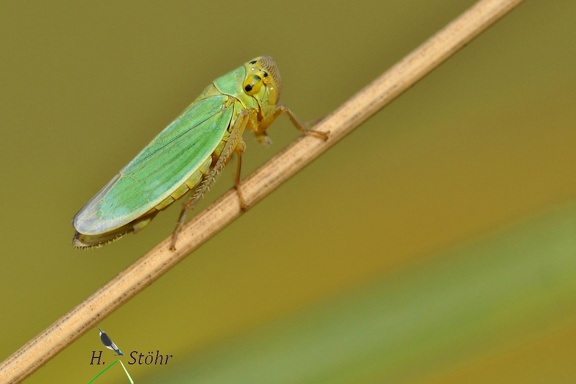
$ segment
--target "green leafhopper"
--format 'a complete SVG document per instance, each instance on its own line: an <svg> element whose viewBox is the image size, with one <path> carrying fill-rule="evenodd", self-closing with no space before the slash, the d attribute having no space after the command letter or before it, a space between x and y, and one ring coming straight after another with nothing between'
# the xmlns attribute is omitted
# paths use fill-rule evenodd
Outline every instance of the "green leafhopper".
<svg viewBox="0 0 576 384"><path fill-rule="evenodd" d="M97 247L115 240L128 233L140 231L162 210L192 190L192 194L186 201L173 236L171 249L175 249L177 237L185 221L187 211L191 210L209 189L234 153L238 159L235 182L241 206L247 208L239 188L240 180L241 157L245 147L242 135L245 130L252 131L260 143L270 144L266 130L280 114L285 113L297 129L327 139L328 134L307 129L296 117L290 109L279 103L281 80L277 64L271 57L263 56L250 61L212 82L191 105L159 134L74 216L73 225L76 231L72 244L77 248Z"/></svg>

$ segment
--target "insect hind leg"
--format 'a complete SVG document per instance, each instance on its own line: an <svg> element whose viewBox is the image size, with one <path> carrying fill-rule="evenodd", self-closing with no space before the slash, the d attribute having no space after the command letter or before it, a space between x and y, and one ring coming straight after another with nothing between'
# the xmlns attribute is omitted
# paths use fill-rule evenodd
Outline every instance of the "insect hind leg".
<svg viewBox="0 0 576 384"><path fill-rule="evenodd" d="M185 201L176 226L172 236L172 241L169 249L175 252L177 239L185 224L188 211L192 211L199 201L209 190L227 163L233 152L244 151L245 145L242 139L242 135L246 127L250 120L255 119L255 115L247 110L242 110L239 114L231 128L229 128L230 134L227 141L218 157L217 161L204 176L201 182L195 189L193 195ZM245 204L241 194L239 193L241 204Z"/></svg>

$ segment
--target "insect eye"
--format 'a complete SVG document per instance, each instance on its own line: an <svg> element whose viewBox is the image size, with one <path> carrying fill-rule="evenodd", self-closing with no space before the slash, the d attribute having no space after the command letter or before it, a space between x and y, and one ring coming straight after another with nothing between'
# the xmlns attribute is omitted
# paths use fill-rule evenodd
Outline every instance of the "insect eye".
<svg viewBox="0 0 576 384"><path fill-rule="evenodd" d="M245 81L244 80L243 88L245 92L249 95L253 95L258 93L262 85L262 79L260 76L256 75L252 75L248 77L247 77Z"/></svg>

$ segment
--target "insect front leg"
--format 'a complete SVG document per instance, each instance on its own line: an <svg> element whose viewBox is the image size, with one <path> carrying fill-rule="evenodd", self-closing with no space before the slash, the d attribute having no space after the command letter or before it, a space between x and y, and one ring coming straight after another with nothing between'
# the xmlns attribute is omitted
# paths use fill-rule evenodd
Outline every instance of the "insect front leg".
<svg viewBox="0 0 576 384"><path fill-rule="evenodd" d="M258 126L258 129L255 133L260 141L260 136L267 137L265 133L266 129L277 119L280 114L284 113L288 116L295 128L301 131L305 134L313 135L324 140L327 140L329 136L329 132L318 131L313 129L307 128L305 124L301 123L294 113L285 105L276 106L274 110L266 115L261 121Z"/></svg>

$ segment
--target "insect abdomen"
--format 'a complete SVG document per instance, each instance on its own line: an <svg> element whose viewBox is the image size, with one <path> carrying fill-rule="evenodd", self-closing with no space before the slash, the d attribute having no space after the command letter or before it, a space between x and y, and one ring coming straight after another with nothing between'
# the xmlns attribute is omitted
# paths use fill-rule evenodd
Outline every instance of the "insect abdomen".
<svg viewBox="0 0 576 384"><path fill-rule="evenodd" d="M175 201L182 197L190 190L200 183L205 174L208 172L212 163L212 158L208 157L192 175L169 196L167 197L153 208L153 209L144 215L148 215L153 210L160 211L166 208Z"/></svg>

